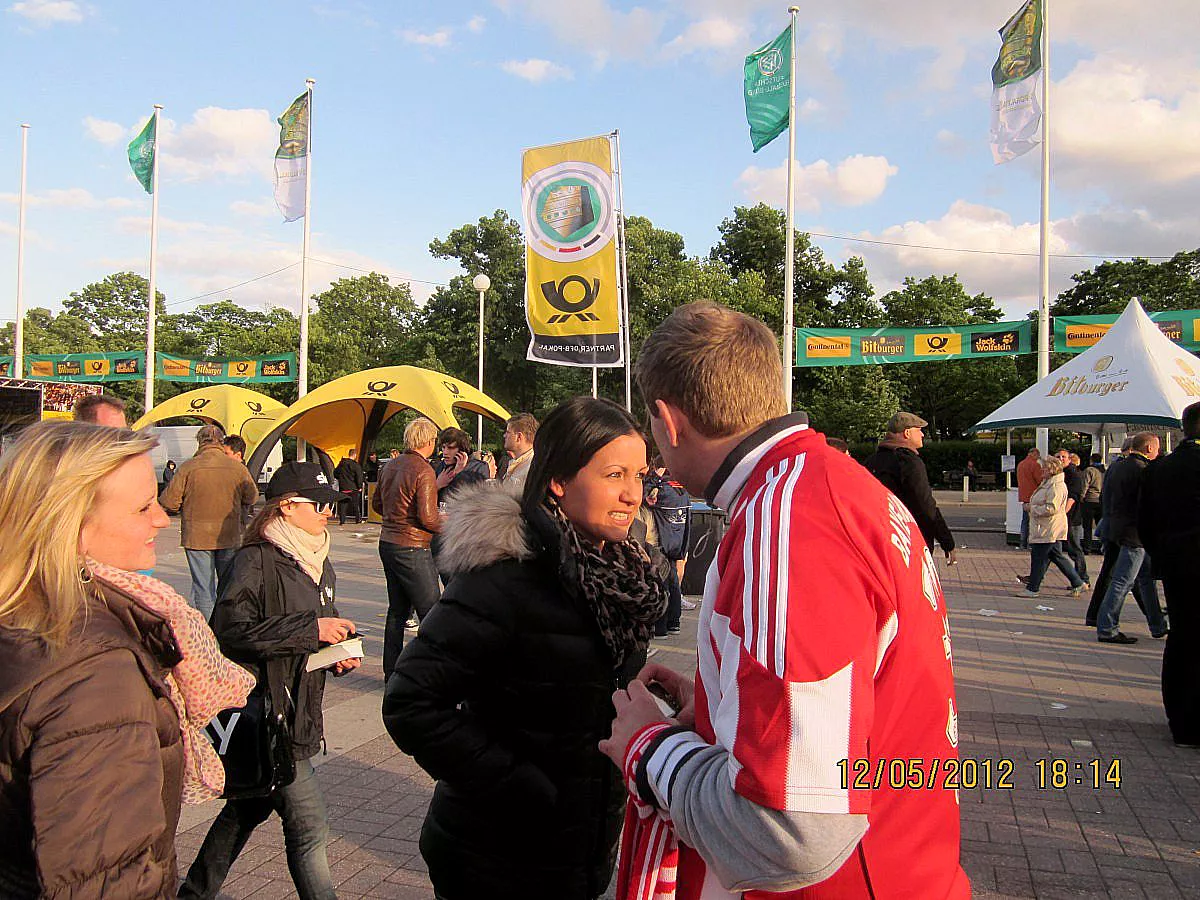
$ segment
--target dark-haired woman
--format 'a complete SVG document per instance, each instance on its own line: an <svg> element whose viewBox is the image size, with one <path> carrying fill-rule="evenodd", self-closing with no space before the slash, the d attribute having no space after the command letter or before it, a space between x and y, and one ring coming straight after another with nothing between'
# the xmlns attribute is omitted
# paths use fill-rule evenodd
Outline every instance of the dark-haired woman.
<svg viewBox="0 0 1200 900"><path fill-rule="evenodd" d="M446 557L455 574L415 640L403 652L386 686L384 721L396 744L438 780L419 844L440 900L537 900L591 900L604 892L610 879L623 810L621 777L596 747L608 735L614 689L625 685L642 666L653 625L665 608L666 596L644 550L626 538L642 499L647 449L627 411L608 401L575 397L556 408L537 431L531 468L520 496L486 484L461 492L444 528Z"/></svg>
<svg viewBox="0 0 1200 900"><path fill-rule="evenodd" d="M306 671L307 658L323 644L337 643L356 631L353 622L339 617L335 605L335 577L328 556L330 540L326 525L342 496L333 490L317 463L293 462L280 467L268 484L266 505L249 526L242 546L231 564L210 623L225 654L257 672L261 684L273 684L273 693L290 698L287 715L296 779L265 797L229 800L214 821L181 889L179 898L215 898L231 866L255 828L276 811L282 819L288 868L301 900L333 900L335 896L327 855L328 826L323 798L310 759L320 750L323 737L322 704L325 670ZM350 658L334 665L335 675L357 668L362 660Z"/></svg>

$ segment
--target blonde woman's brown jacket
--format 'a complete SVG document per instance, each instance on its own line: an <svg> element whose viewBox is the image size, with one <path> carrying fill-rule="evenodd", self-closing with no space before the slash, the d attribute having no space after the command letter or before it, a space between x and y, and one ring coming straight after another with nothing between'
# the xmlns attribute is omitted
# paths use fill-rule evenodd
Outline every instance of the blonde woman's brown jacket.
<svg viewBox="0 0 1200 900"><path fill-rule="evenodd" d="M163 675L180 657L167 622L123 593L106 587L103 600L89 602L86 621L64 648L53 653L28 633L0 627L0 896L8 900L31 898L153 900L176 897L175 833L180 811L184 758L178 717L168 697Z"/></svg>

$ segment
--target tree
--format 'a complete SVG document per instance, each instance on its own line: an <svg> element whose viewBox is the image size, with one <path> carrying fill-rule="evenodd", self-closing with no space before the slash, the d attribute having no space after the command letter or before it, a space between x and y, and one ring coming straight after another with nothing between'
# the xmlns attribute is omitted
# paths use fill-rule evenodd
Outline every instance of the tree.
<svg viewBox="0 0 1200 900"><path fill-rule="evenodd" d="M147 279L132 272L119 272L105 277L102 281L89 284L80 291L71 293L63 302L65 312L86 323L91 333L97 337L101 349L107 352L128 351L145 345L147 302L149 287ZM161 323L166 315L165 298L161 291L156 291L156 321Z"/></svg>
<svg viewBox="0 0 1200 900"><path fill-rule="evenodd" d="M425 348L412 347L412 331L419 315L408 284L391 285L387 276L373 272L363 276L337 280L324 292L315 296L318 308L311 321L311 379L314 384L321 384L351 373L381 366L405 364Z"/></svg>
<svg viewBox="0 0 1200 900"><path fill-rule="evenodd" d="M1197 308L1200 304L1200 249L1178 253L1168 261L1154 263L1141 258L1125 261L1106 261L1093 268L1072 276L1074 286L1061 293L1051 309L1051 314L1060 316L1120 314L1131 299L1137 298L1148 311Z"/></svg>
<svg viewBox="0 0 1200 900"><path fill-rule="evenodd" d="M881 322L881 310L871 299L874 294L862 259L854 258L840 269L827 262L821 250L812 243L810 234L796 232L794 251L794 322L799 327L863 327ZM709 254L711 258L725 263L736 280L749 272L758 272L763 279L766 295L776 302L771 316L762 318L778 334L782 328L782 300L784 292L786 246L786 219L782 211L761 203L753 207L736 207L732 218L725 219L718 228L722 238Z"/></svg>
<svg viewBox="0 0 1200 900"><path fill-rule="evenodd" d="M900 400L899 407L917 413L929 421L931 434L941 438L960 438L974 424L1020 391L1025 385L1018 375L1015 358L971 359L886 366L885 372ZM930 276L924 279L906 278L902 290L889 292L881 299L889 325L896 327L979 324L1001 321L1003 313L986 294L969 295L956 276Z"/></svg>
<svg viewBox="0 0 1200 900"><path fill-rule="evenodd" d="M841 437L851 442L876 439L882 433L889 418L900 406L899 398L880 366L813 368L803 394L798 394L802 407L809 412L811 424L827 435Z"/></svg>

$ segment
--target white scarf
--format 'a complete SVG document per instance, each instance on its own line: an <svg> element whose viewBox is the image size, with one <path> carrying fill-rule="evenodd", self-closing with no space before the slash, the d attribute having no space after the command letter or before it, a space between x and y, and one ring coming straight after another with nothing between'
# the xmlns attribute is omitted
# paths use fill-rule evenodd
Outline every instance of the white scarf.
<svg viewBox="0 0 1200 900"><path fill-rule="evenodd" d="M296 560L302 569L316 584L320 584L323 567L330 548L330 536L327 530L318 535L314 535L288 522L283 518L272 519L263 529L263 536L271 543Z"/></svg>

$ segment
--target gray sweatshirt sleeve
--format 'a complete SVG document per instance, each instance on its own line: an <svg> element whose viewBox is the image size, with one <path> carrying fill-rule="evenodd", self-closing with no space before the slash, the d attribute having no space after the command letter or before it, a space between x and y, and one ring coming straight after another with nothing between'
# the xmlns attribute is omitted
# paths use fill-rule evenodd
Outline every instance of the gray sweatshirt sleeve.
<svg viewBox="0 0 1200 900"><path fill-rule="evenodd" d="M778 811L764 807L734 792L730 754L722 746L706 744L696 733L680 730L667 734L640 759L637 779L641 795L669 813L679 839L697 851L725 888L731 891L761 890L783 892L815 884L833 875L854 851L868 828L867 815Z"/></svg>

